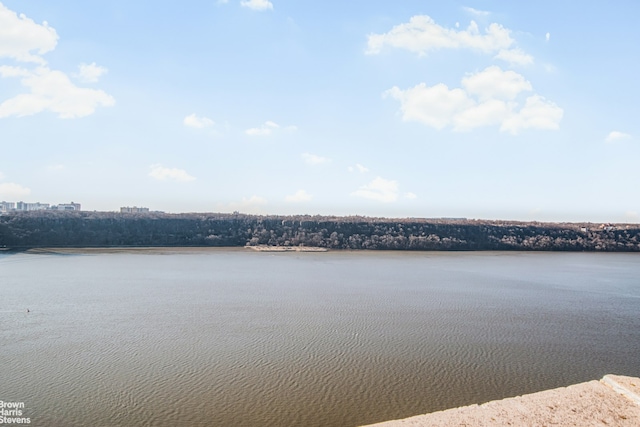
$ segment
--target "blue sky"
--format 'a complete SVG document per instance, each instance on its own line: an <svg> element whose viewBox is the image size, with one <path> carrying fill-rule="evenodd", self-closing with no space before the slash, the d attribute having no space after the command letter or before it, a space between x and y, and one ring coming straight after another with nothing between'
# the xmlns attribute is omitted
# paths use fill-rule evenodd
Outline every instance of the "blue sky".
<svg viewBox="0 0 640 427"><path fill-rule="evenodd" d="M267 214L320 214L410 217L455 217L549 221L640 222L640 131L639 124L640 28L636 23L640 5L637 1L561 2L310 1L274 0L109 1L105 2L0 0L0 200L51 203L80 202L85 210L118 210L120 206L143 206L168 212L241 212Z"/></svg>

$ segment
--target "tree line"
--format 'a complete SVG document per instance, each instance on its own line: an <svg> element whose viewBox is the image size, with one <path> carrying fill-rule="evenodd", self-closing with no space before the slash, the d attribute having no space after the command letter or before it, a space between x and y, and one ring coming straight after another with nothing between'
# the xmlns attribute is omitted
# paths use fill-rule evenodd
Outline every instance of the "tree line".
<svg viewBox="0 0 640 427"><path fill-rule="evenodd" d="M31 212L16 212L0 215L0 248L67 247L134 247L157 246L234 247L263 245L276 246L305 246L335 249L406 250L527 250L550 251L640 251L640 224L549 223L455 219L393 218L312 216L308 215L288 216L208 213L172 214L157 213L129 214L110 212L71 212L35 211Z"/></svg>

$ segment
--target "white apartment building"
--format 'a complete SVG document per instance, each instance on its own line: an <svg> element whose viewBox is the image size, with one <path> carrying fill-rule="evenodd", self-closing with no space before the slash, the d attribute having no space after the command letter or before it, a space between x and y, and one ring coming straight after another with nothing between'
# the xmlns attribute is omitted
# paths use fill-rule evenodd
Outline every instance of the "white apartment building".
<svg viewBox="0 0 640 427"><path fill-rule="evenodd" d="M50 204L37 202L35 203L28 203L21 201L17 202L10 202L2 201L0 204L0 212L5 213L13 211L28 211L47 210L70 211L81 211L81 204L72 202L67 204L60 204L51 206Z"/></svg>
<svg viewBox="0 0 640 427"><path fill-rule="evenodd" d="M6 212L10 211L15 210L15 202L9 202L4 201L0 202L0 212Z"/></svg>
<svg viewBox="0 0 640 427"><path fill-rule="evenodd" d="M47 203L42 203L38 202L34 203L26 203L22 201L16 203L16 210L21 211L27 211L44 210L49 209L50 205Z"/></svg>

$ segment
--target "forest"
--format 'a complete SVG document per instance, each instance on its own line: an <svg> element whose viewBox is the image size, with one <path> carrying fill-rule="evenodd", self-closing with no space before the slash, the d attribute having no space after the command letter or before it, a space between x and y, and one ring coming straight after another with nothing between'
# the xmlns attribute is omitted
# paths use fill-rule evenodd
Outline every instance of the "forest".
<svg viewBox="0 0 640 427"><path fill-rule="evenodd" d="M313 216L307 215L290 216L211 213L190 213L180 214L148 213L140 214L84 211L76 212L34 211L30 212L11 212L0 215L0 248L7 250L22 250L30 248L47 247L234 247L266 245L271 246L301 246L334 249L459 251L490 250L640 252L640 224L560 223L527 222L462 219L394 218Z"/></svg>

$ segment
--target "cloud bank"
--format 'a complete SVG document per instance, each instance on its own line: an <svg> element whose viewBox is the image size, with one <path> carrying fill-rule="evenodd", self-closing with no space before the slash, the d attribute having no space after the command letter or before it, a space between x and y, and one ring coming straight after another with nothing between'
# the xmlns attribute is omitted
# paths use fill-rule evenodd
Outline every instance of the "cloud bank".
<svg viewBox="0 0 640 427"><path fill-rule="evenodd" d="M82 63L79 67L79 72L75 75L81 81L87 83L94 83L98 81L100 77L108 72L107 68L100 66L94 62L90 64L86 64Z"/></svg>
<svg viewBox="0 0 640 427"><path fill-rule="evenodd" d="M21 85L29 91L0 102L0 118L28 116L46 111L52 112L64 119L83 117L94 113L98 106L112 106L116 103L113 97L100 90L79 87L72 83L67 74L61 71L51 69L42 55L55 49L59 38L56 31L45 22L38 24L24 15L18 15L0 3L0 58L8 58L18 62L28 64L16 66L0 65L0 78L19 78ZM100 76L107 72L107 69L93 63L88 65L80 64L77 76L81 81L92 83L97 81Z"/></svg>
<svg viewBox="0 0 640 427"><path fill-rule="evenodd" d="M450 126L456 131L466 131L480 127L498 125L501 132L508 132L515 135L525 129L557 129L564 111L554 103L537 94L530 95L524 101L524 105L517 100L521 94L532 91L532 85L521 75L513 71L504 71L496 66L491 66L480 72L468 75L461 81L462 88L450 89L442 83L431 86L421 83L414 87L403 90L395 86L383 93L383 97L390 97L400 101L403 121L416 121L439 130Z"/></svg>
<svg viewBox="0 0 640 427"><path fill-rule="evenodd" d="M17 61L24 62L32 62L45 65L46 61L40 56L55 49L58 40L58 36L56 30L49 26L46 21L41 24L37 24L33 20L28 18L23 14L18 15L0 3L0 57L11 58Z"/></svg>
<svg viewBox="0 0 640 427"><path fill-rule="evenodd" d="M511 31L499 24L493 22L482 33L474 20L466 29L445 28L436 23L432 18L426 15L419 15L411 17L409 22L395 26L388 33L368 35L366 54L379 54L386 47L405 49L423 56L429 52L444 49L468 49L487 54L492 54L496 58L507 62L512 65L527 65L533 63L533 57L516 47L516 42L511 36Z"/></svg>
<svg viewBox="0 0 640 427"><path fill-rule="evenodd" d="M21 77L20 82L30 92L17 95L0 103L0 119L12 116L19 117L28 116L45 111L49 111L57 114L59 118L67 119L84 117L94 113L98 106L115 106L115 99L101 90L79 87L73 84L65 73L41 65L33 70L18 67L6 66L0 66L0 77Z"/></svg>

